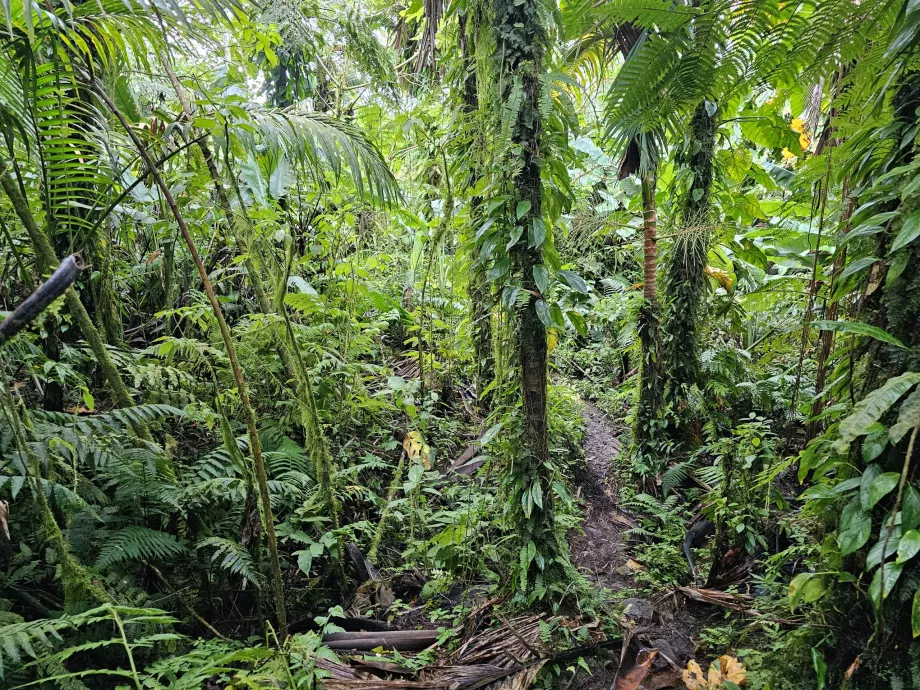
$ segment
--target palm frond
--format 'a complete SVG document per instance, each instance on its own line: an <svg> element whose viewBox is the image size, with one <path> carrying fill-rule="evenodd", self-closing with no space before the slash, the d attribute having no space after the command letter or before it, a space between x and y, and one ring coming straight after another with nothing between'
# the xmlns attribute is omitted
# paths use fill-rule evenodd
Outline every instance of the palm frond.
<svg viewBox="0 0 920 690"><path fill-rule="evenodd" d="M265 110L254 112L253 119L262 140L277 151L281 151L313 172L316 180L322 184L323 170L328 169L337 177L341 175L343 167L347 169L359 195L368 197L385 205L395 203L400 197L397 182L379 150L361 129L352 124L343 122L324 114L294 108L282 110ZM241 131L251 148L257 142Z"/></svg>

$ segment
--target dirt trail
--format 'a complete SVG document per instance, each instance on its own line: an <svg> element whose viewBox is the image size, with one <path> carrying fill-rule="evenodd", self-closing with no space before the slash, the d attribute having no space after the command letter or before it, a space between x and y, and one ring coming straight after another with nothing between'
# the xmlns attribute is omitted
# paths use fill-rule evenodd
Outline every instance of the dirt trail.
<svg viewBox="0 0 920 690"><path fill-rule="evenodd" d="M575 476L575 483L585 503L585 516L581 533L570 535L571 559L584 575L599 587L610 590L608 599L621 598L620 590L637 587L628 563L640 568L631 559L624 534L633 524L632 520L618 509L618 490L613 465L621 447L616 423L587 400L584 405L586 468ZM683 687L679 671L694 654L699 623L685 610L656 606L649 600L632 597L623 600L625 614L631 619L632 641L620 673L608 666L595 669L595 674L582 686L582 690L605 690L637 687L627 682L630 669L635 670L638 651L643 648L654 648L657 655L647 675L640 673L641 688L658 690Z"/></svg>
<svg viewBox="0 0 920 690"><path fill-rule="evenodd" d="M618 488L614 479L613 463L621 448L616 428L611 420L593 404L585 401L583 415L586 426L585 450L586 454L586 469L575 476L577 488L585 502L585 518L582 525L585 534L572 535L571 544L571 553L574 563L587 577L601 587L616 591L633 585L627 565L629 556L625 548L622 532L630 527L630 521L617 510Z"/></svg>

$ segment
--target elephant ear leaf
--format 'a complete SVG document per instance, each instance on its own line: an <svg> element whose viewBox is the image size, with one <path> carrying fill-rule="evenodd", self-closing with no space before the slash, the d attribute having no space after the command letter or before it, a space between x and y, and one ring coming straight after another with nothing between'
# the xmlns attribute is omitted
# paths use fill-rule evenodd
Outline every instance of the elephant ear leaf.
<svg viewBox="0 0 920 690"><path fill-rule="evenodd" d="M908 372L897 377L889 379L883 386L873 391L854 406L853 411L850 415L840 422L840 433L843 440L849 443L859 436L863 436L871 431L870 427L907 392L915 385L920 382L920 373Z"/></svg>

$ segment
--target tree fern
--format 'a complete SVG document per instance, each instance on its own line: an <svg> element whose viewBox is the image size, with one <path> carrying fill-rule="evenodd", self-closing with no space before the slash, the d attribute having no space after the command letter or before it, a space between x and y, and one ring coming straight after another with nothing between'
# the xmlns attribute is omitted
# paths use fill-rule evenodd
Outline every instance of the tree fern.
<svg viewBox="0 0 920 690"><path fill-rule="evenodd" d="M128 560L155 559L159 561L174 559L188 552L184 541L177 540L175 536L166 533L140 526L129 526L118 531L104 542L95 563L96 568L104 569Z"/></svg>

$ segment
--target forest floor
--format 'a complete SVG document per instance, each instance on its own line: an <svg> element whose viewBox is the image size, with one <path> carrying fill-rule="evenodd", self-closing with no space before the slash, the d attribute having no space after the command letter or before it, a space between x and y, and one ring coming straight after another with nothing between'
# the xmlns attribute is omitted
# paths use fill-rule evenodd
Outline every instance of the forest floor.
<svg viewBox="0 0 920 690"><path fill-rule="evenodd" d="M584 444L586 460L585 469L574 477L577 489L584 501L585 516L582 525L583 532L572 536L570 543L573 562L586 577L600 587L615 591L636 587L628 567L629 557L622 532L632 526L632 521L618 510L618 490L614 470L614 462L621 449L618 433L612 421L592 403L585 402L582 414L586 425L586 436Z"/></svg>
<svg viewBox="0 0 920 690"><path fill-rule="evenodd" d="M616 663L593 667L594 675L579 687L583 690L631 687L626 681L641 649L653 647L658 650L656 659L640 687L649 690L682 687L679 671L696 652L695 636L701 626L690 607L679 606L676 597L658 597L653 601L637 597L636 592L642 589L634 574L643 567L631 558L626 531L636 523L619 508L619 490L614 464L621 449L618 425L593 404L585 400L582 414L586 425L585 452L585 469L575 476L576 487L584 503L584 518L580 530L570 536L572 561L589 581L604 591L604 600L609 603L622 602L628 626L624 641L629 648L621 659L620 673L616 671Z"/></svg>

